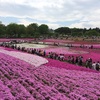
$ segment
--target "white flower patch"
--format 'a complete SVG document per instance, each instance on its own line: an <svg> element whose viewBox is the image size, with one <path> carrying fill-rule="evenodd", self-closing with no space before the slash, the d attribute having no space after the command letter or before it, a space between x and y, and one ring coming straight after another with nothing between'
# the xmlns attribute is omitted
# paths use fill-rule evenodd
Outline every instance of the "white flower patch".
<svg viewBox="0 0 100 100"><path fill-rule="evenodd" d="M12 56L21 60L23 60L35 66L36 67L37 67L48 62L48 60L42 57L30 54L26 53L19 52L13 51L9 51L1 49L0 48L0 52L8 55Z"/></svg>
<svg viewBox="0 0 100 100"><path fill-rule="evenodd" d="M45 45L35 44L26 43L23 43L21 44L17 44L17 48L19 45L20 47L31 48L44 48L49 46Z"/></svg>

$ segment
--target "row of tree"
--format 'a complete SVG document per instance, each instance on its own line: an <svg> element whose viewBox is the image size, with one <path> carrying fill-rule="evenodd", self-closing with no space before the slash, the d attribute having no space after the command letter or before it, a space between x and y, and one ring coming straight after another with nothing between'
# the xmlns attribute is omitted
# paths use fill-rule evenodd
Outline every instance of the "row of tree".
<svg viewBox="0 0 100 100"><path fill-rule="evenodd" d="M74 36L100 36L100 28L96 28L92 29L91 28L89 29L83 28L85 29L80 28L82 29L78 28L75 28L61 27L54 30L53 29L49 29L49 27L45 24L41 24L40 26L36 23L29 24L26 28L23 24L10 23L10 24L6 26L7 25L2 24L2 22L0 22L0 37L5 38L16 38L31 37L35 37L46 36L51 37L51 36L55 37L62 36L69 36L67 35Z"/></svg>
<svg viewBox="0 0 100 100"><path fill-rule="evenodd" d="M39 24L34 23L30 24L26 27L22 24L10 23L9 25L5 26L5 25L1 23L0 26L0 37L13 38L28 37L34 37L40 35L44 35L48 33L49 31L49 29L47 25L43 24L39 26L37 25Z"/></svg>
<svg viewBox="0 0 100 100"><path fill-rule="evenodd" d="M61 27L57 29L54 31L63 35L77 36L100 36L100 28L95 28L91 29L90 27L90 29L82 28L71 28L65 27Z"/></svg>

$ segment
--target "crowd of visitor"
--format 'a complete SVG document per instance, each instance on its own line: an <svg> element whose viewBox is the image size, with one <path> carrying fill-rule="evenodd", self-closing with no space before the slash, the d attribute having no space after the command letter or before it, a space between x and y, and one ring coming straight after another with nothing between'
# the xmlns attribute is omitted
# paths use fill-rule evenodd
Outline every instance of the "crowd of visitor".
<svg viewBox="0 0 100 100"><path fill-rule="evenodd" d="M18 48L16 44L3 43L1 44L0 45L1 46L11 48L19 50L25 52L38 55L41 56L46 57L57 60L63 61L67 62L66 61L72 64L75 64L81 66L85 66L87 68L93 69L99 71L100 69L100 62L99 61L95 62L90 58L89 58L85 60L84 59L82 56L72 56L68 55L70 56L66 56L63 54L58 54L54 52L45 53L47 52L45 50L37 49L33 48L35 49L31 48L27 48L18 46Z"/></svg>
<svg viewBox="0 0 100 100"><path fill-rule="evenodd" d="M90 58L86 59L86 60L85 62L82 56L75 56L77 57L72 56L68 56L68 60L66 60L70 63L75 64L81 66L85 66L87 68L93 69L99 71L100 69L100 62L99 61L95 62L92 62L94 61Z"/></svg>

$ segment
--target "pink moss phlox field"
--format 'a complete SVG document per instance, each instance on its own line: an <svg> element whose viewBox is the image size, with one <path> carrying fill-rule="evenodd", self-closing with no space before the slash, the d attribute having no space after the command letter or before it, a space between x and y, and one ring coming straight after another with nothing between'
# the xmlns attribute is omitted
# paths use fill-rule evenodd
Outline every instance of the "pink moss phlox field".
<svg viewBox="0 0 100 100"><path fill-rule="evenodd" d="M58 43L64 43L71 42L75 42L71 40L67 40L55 39L46 39L42 41L45 42L51 42L55 43L53 42Z"/></svg>
<svg viewBox="0 0 100 100"><path fill-rule="evenodd" d="M48 57L48 63L44 65L51 67L64 68L64 69L73 70L83 71L92 72L97 72L95 73L99 72L88 68L82 67L84 66L80 66L73 64L68 63L66 62L62 62L57 60L49 59Z"/></svg>
<svg viewBox="0 0 100 100"><path fill-rule="evenodd" d="M57 63L54 59L52 63L51 60L47 59L51 62L47 65L41 65L40 67L36 67L28 63L13 57L2 53L0 53L0 86L3 88L0 88L0 99L7 100L5 99L12 100L59 100L83 100L97 100L100 96L100 84L99 86L100 78L100 73L96 73L91 70L89 70L84 68L83 67L84 71L80 71L83 68L76 66L75 70L75 67L69 68L71 70L66 70L63 66L72 66L71 64L67 65L68 64L62 64L59 60ZM77 69L81 69L79 70L77 70ZM53 64L54 62L54 66Z"/></svg>
<svg viewBox="0 0 100 100"><path fill-rule="evenodd" d="M91 58L92 58L93 62L95 62L100 61L100 50L96 49L98 50L94 49L95 50L91 49L87 49L83 48L85 49L79 48L73 48L73 50L80 51L81 52L82 51L87 52L89 53L85 53L77 54L79 53L75 54L72 55L76 56L81 56L79 55L83 56L83 60L86 61L86 59ZM69 54L66 54L67 57Z"/></svg>
<svg viewBox="0 0 100 100"><path fill-rule="evenodd" d="M21 60L23 60L37 67L41 65L42 64L44 64L48 62L47 59L41 57L36 55L32 55L27 53L20 52L12 51L5 50L1 48L0 51L2 53L15 57Z"/></svg>
<svg viewBox="0 0 100 100"><path fill-rule="evenodd" d="M67 40L55 39L44 39L46 40L42 40L42 42L47 42L49 44L50 41L52 45L54 42L57 43L64 45L69 44L71 44L76 47L80 47L80 45L84 45L85 47L87 47L85 46L90 47L92 44L94 48L100 49L100 44L96 43L92 42L94 43L83 41L79 41L79 42L71 40Z"/></svg>
<svg viewBox="0 0 100 100"><path fill-rule="evenodd" d="M96 62L99 61L100 61L100 51L99 50L97 51L98 50L94 51L90 49L87 49L75 48L59 47L47 47L49 48L44 48L41 50L45 50L47 54L50 52L54 52L58 54L64 54L66 59L67 59L69 55L72 56L73 54L74 57L82 55L80 56L83 56L83 61L86 61L86 59L91 58L92 58L92 60Z"/></svg>
<svg viewBox="0 0 100 100"><path fill-rule="evenodd" d="M93 48L98 49L100 49L100 44L83 44L85 45L83 46L88 48L92 45L93 45ZM76 43L72 44L72 46L76 47L80 47L82 45L80 44L74 44Z"/></svg>
<svg viewBox="0 0 100 100"><path fill-rule="evenodd" d="M86 53L87 54L89 52L85 51L80 50L82 51L78 50L71 49L67 47L47 47L49 48L44 48L41 50L45 50L48 54L50 52L54 52L58 54L82 54Z"/></svg>
<svg viewBox="0 0 100 100"><path fill-rule="evenodd" d="M66 47L61 47L63 48L59 47L55 47L49 46L51 47L44 48L40 48L41 50L45 50L47 55L48 55L49 52L53 52L59 54L64 54L65 55L65 59L67 59L69 55L72 56L73 54L74 57L79 56L83 56L83 61L86 61L86 59L91 58L92 58L92 60L96 62L99 61L100 61L100 51L99 50L97 51L98 50L95 51L88 49L72 48L70 48L70 49Z"/></svg>
<svg viewBox="0 0 100 100"><path fill-rule="evenodd" d="M62 62L60 61L47 58L48 63L41 65L38 67L36 67L29 62L27 62L12 55L14 55L14 54L8 55L7 51L11 52L15 52L15 50L4 48L4 50L1 46L0 51L2 51L0 54L0 100L99 100L100 96L100 72L80 66L70 64L66 62ZM92 58L94 62L100 60L100 51L88 49L72 48L76 50L88 52L87 54L80 54L82 55L84 59ZM77 56L81 55L79 54L73 54L71 55ZM67 56L72 54L65 54L66 58ZM20 54L22 53L17 53L19 51L16 51L16 54ZM37 56L31 55L35 58ZM38 61L42 62L41 59ZM20 57L22 56L24 55L20 55ZM63 49L62 52L63 54Z"/></svg>
<svg viewBox="0 0 100 100"><path fill-rule="evenodd" d="M20 38L14 38L16 39L12 38L7 39L9 38L0 38L0 42L9 42L13 40L22 41L22 40L27 41L33 41L35 39L31 38L22 38L18 39Z"/></svg>

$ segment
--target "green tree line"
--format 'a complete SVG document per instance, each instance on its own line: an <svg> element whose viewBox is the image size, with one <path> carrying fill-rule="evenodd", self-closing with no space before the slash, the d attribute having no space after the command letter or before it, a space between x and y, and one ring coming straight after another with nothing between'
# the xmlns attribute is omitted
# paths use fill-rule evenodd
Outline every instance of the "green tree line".
<svg viewBox="0 0 100 100"><path fill-rule="evenodd" d="M96 28L90 29L92 28L88 29L84 28L85 29L79 28L74 28L64 27L60 27L54 30L53 29L49 29L48 25L44 24L39 25L36 23L32 23L27 26L26 26L22 24L11 23L7 25L2 24L2 22L0 22L0 38L22 38L31 37L36 38L41 36L48 37L53 37L51 36L55 37L68 35L66 36L100 36L100 28Z"/></svg>
<svg viewBox="0 0 100 100"><path fill-rule="evenodd" d="M49 34L49 27L47 25L43 24L42 23L39 27L37 23L33 23L28 25L27 27L22 24L10 23L9 25L5 26L4 24L0 23L0 37L3 38L21 38L30 37L34 37L43 36Z"/></svg>
<svg viewBox="0 0 100 100"><path fill-rule="evenodd" d="M91 29L90 27L90 29L82 28L71 28L65 27L61 27L59 28L58 28L54 31L57 33L63 35L76 36L86 37L87 36L100 36L100 28L95 28Z"/></svg>

